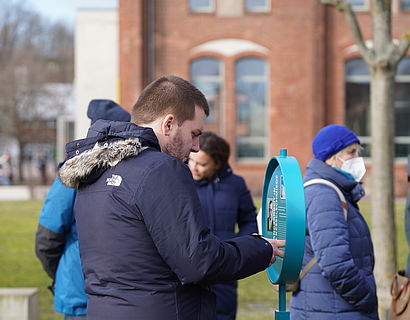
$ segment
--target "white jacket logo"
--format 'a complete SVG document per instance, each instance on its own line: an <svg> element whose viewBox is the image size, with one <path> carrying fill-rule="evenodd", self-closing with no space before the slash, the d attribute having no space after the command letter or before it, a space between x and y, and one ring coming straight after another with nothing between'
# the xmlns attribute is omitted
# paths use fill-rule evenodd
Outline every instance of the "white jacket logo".
<svg viewBox="0 0 410 320"><path fill-rule="evenodd" d="M122 181L122 177L120 175L116 175L112 174L112 177L106 179L107 185L112 186L118 186L120 185Z"/></svg>

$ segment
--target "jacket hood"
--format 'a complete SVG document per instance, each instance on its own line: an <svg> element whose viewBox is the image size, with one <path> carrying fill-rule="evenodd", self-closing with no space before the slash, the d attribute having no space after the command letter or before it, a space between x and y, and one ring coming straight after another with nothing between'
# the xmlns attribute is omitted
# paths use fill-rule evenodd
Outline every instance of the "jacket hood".
<svg viewBox="0 0 410 320"><path fill-rule="evenodd" d="M131 118L131 115L114 101L105 99L95 99L90 101L87 111L87 115L93 125L97 120L103 119L102 120L120 121L129 122Z"/></svg>
<svg viewBox="0 0 410 320"><path fill-rule="evenodd" d="M78 140L71 142L66 145L67 156L66 160L59 170L59 175L63 184L71 188L77 188L82 184L89 184L95 181L103 172L109 168L114 167L121 161L126 158L137 155L144 150L148 148L153 148L160 151L159 143L152 129L148 128L140 127L134 124L126 122L114 122L99 120L91 126L88 132L87 138Z"/></svg>

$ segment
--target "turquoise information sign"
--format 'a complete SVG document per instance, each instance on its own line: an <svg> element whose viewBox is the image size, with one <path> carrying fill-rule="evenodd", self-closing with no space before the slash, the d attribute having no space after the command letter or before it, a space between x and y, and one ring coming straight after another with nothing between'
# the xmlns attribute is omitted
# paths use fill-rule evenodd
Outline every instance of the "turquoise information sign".
<svg viewBox="0 0 410 320"><path fill-rule="evenodd" d="M303 258L306 224L305 204L303 182L301 172L297 160L293 157L287 157L287 149L280 149L280 157L272 157L268 165L265 176L262 198L262 235L267 238L282 240L286 240L286 245L284 249L284 258L277 258L274 264L267 269L269 280L274 284L279 284L279 310L275 310L275 319L280 320L285 320L289 319L289 314L286 310L286 284L294 282L298 279L302 263Z"/></svg>

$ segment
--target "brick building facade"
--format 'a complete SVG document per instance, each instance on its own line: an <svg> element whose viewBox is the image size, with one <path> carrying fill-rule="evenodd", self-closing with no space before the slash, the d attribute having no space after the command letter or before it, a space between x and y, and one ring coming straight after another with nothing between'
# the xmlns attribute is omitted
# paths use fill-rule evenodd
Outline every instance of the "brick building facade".
<svg viewBox="0 0 410 320"><path fill-rule="evenodd" d="M332 8L323 6L319 0L269 0L265 1L231 0L119 0L119 30L120 90L121 104L130 111L143 87L150 81L162 75L173 74L190 80L205 93L211 105L212 114L206 128L217 132L228 140L232 149L230 162L236 173L243 175L254 194L260 194L267 162L271 156L279 155L279 148L288 148L288 154L297 158L303 170L312 156L311 142L317 131L323 126L331 123L346 124L356 131L355 122L347 123L348 115L347 95L348 61L359 62L360 56L343 14ZM397 196L403 196L407 190L406 161L402 155L410 150L410 132L404 127L405 136L395 164L396 181L395 186ZM407 0L393 0L393 38L399 38L410 25L410 12ZM371 20L367 1L354 1L364 38L369 41L371 37ZM404 118L409 120L408 126L410 131L410 95L404 98ZM404 85L410 84L410 64L404 64ZM353 89L364 83L354 74L356 69L352 69ZM371 169L370 157L365 163ZM367 182L366 189L371 187Z"/></svg>

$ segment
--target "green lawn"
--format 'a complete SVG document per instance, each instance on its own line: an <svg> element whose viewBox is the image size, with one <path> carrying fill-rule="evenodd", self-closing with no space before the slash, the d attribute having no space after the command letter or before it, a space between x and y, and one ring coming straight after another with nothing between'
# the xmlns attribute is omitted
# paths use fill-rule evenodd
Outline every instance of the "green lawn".
<svg viewBox="0 0 410 320"><path fill-rule="evenodd" d="M34 239L38 221L38 216L42 205L42 201L21 201L17 202L0 202L0 240L2 251L0 258L0 287L36 287L40 289L40 320L50 320L63 319L60 314L53 312L53 300L51 294L47 289L50 280L42 269L34 253ZM272 320L277 301L277 294L270 285L265 272L262 272L239 282L239 303L238 320ZM398 250L398 265L400 269L404 267L408 249L404 233L404 202L399 200L396 204L397 215L396 213ZM360 204L366 219L370 221L370 202L363 200ZM261 205L259 200L255 205Z"/></svg>

